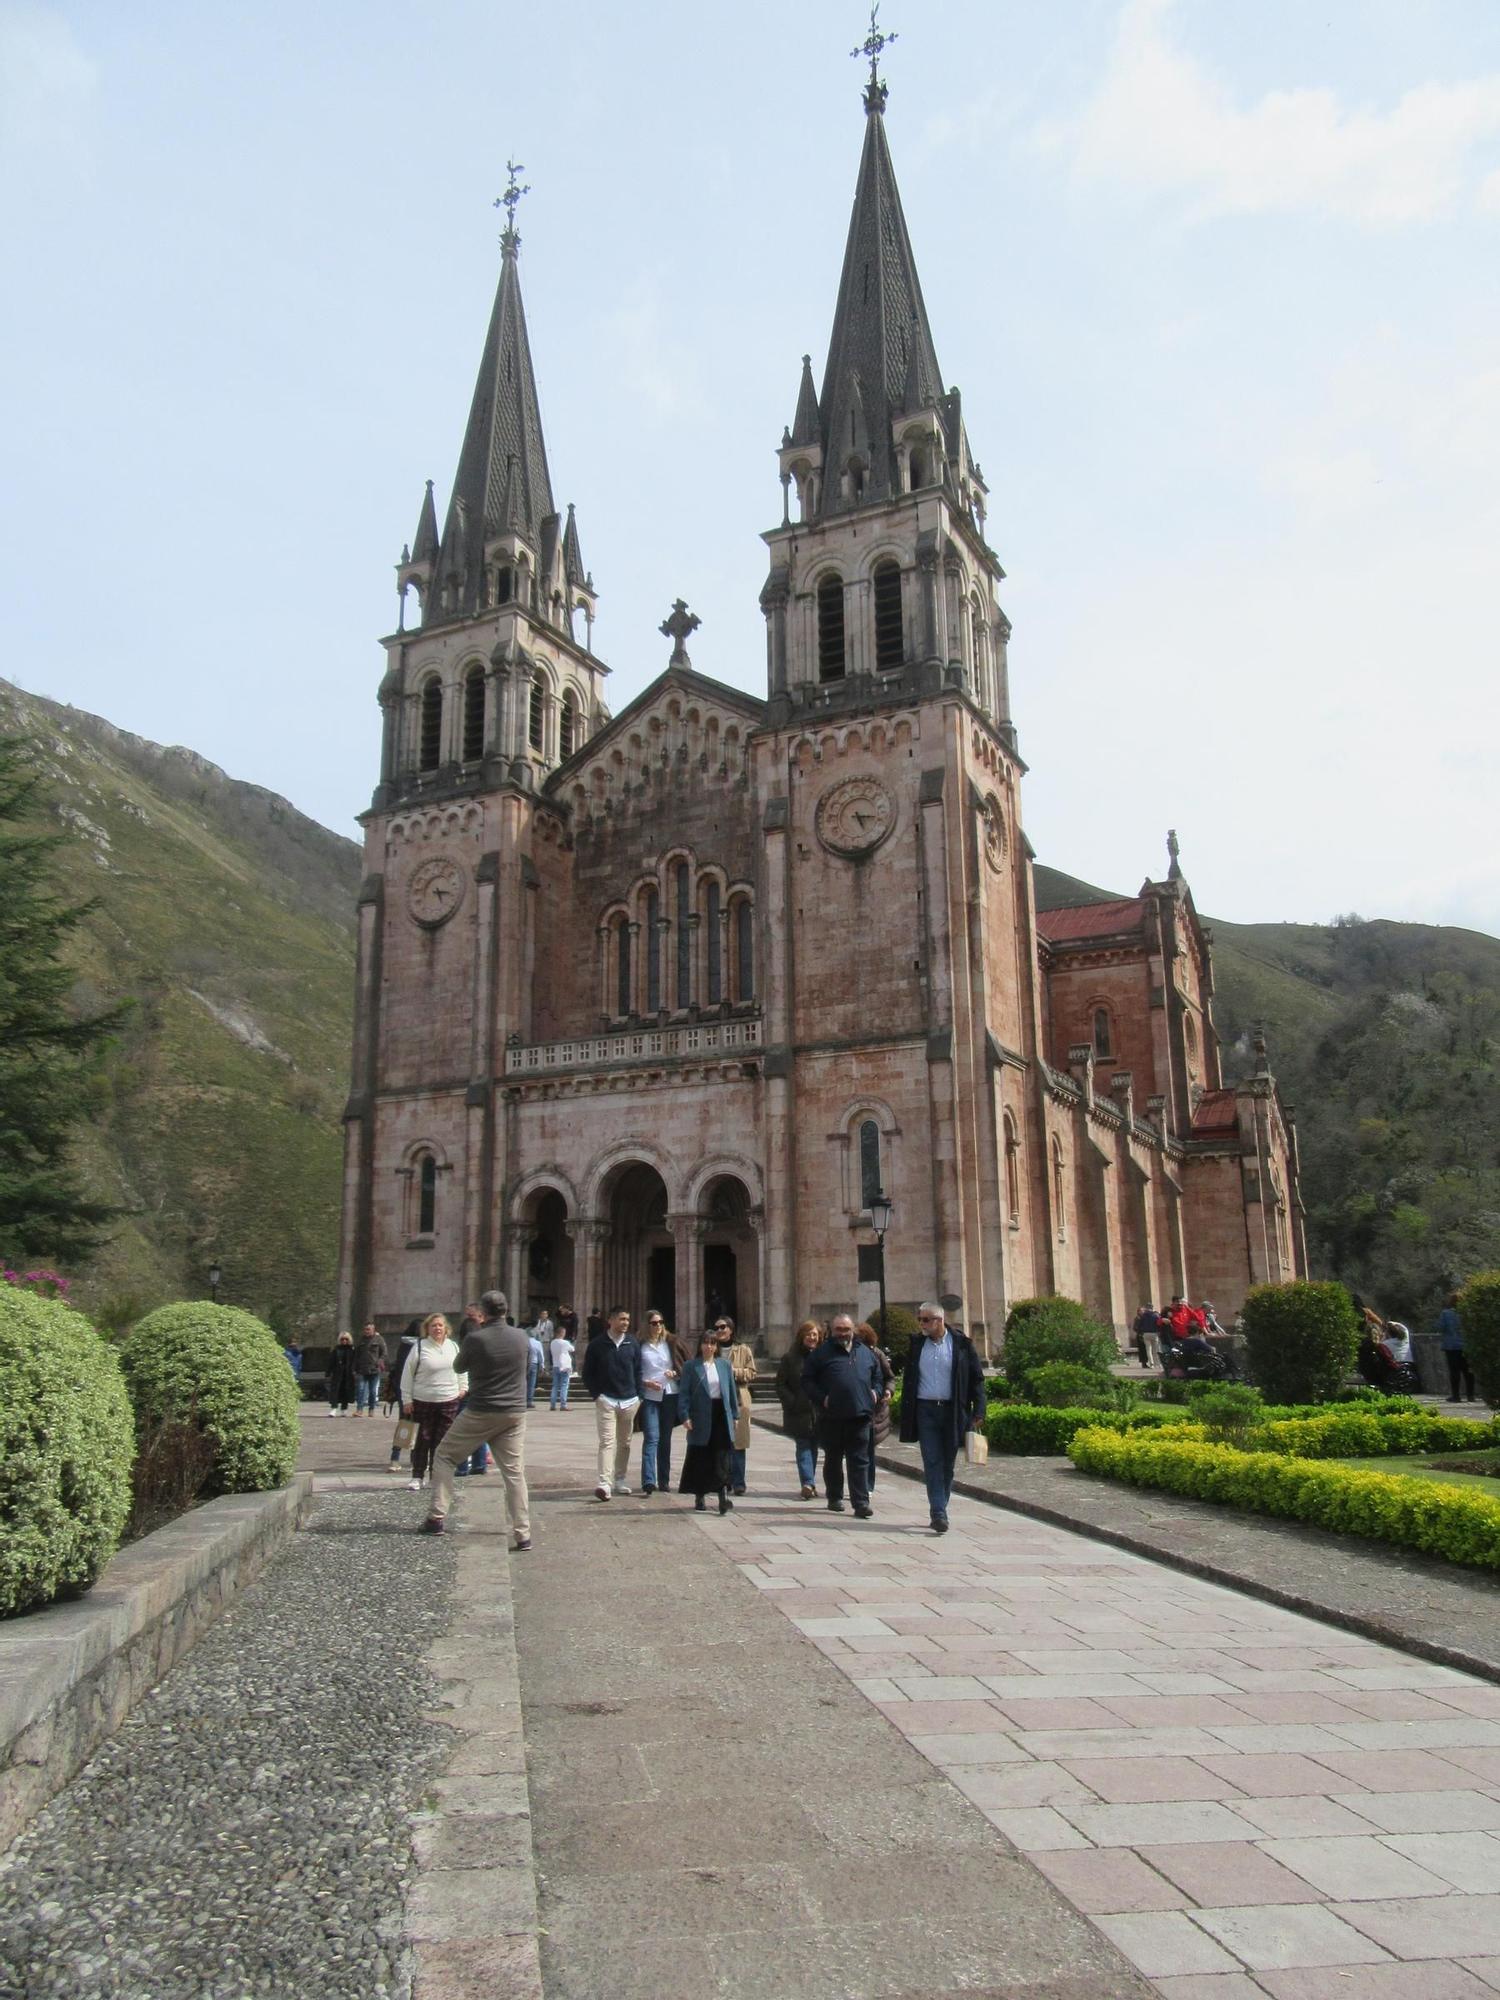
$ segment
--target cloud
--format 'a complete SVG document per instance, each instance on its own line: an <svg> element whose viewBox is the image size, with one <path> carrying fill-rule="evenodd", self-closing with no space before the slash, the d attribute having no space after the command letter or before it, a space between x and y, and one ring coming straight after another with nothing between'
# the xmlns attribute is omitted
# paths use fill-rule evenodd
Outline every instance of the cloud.
<svg viewBox="0 0 1500 2000"><path fill-rule="evenodd" d="M1472 156L1488 141L1500 143L1500 73L1449 84L1422 83L1384 110L1346 104L1329 88L1293 88L1270 91L1247 105L1236 104L1227 85L1172 39L1170 18L1177 0L1126 0L1108 71L1098 91L1073 118L1041 129L1040 142L1068 159L1077 179L1187 196L1193 219L1229 214L1307 213L1375 227L1424 221L1458 207L1473 192L1484 206L1500 213L1500 171L1472 187L1484 164Z"/></svg>
<svg viewBox="0 0 1500 2000"><path fill-rule="evenodd" d="M70 25L57 10L42 5L5 4L0 0L0 162L9 177L87 168L91 106L97 83L97 69L80 47ZM14 199L14 184L7 192Z"/></svg>

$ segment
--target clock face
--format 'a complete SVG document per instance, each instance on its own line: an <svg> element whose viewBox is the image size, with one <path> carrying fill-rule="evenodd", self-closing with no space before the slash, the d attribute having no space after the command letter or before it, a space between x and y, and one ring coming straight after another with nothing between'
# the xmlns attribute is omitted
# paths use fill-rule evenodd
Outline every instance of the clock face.
<svg viewBox="0 0 1500 2000"><path fill-rule="evenodd" d="M854 777L836 784L823 794L816 811L816 828L819 840L831 851L847 858L860 858L873 852L892 832L896 819L896 804L891 792L875 777Z"/></svg>
<svg viewBox="0 0 1500 2000"><path fill-rule="evenodd" d="M996 797L992 794L985 799L983 810L983 841L985 855L992 868L998 872L1004 868L1006 840L1003 811Z"/></svg>
<svg viewBox="0 0 1500 2000"><path fill-rule="evenodd" d="M409 911L416 922L427 927L436 927L448 919L462 902L466 879L464 870L458 863L448 857L434 856L423 860L414 871L408 886L407 899Z"/></svg>

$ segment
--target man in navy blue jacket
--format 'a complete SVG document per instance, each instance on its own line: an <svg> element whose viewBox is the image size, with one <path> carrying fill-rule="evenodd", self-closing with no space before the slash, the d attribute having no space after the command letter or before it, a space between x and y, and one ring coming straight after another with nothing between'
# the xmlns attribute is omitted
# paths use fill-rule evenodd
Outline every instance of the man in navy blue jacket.
<svg viewBox="0 0 1500 2000"><path fill-rule="evenodd" d="M615 1495L628 1497L630 1489L626 1481L634 1416L641 1400L643 1387L640 1346L630 1334L631 1314L618 1308L611 1312L605 1334L591 1341L584 1355L583 1382L595 1404L598 1444L598 1473L594 1496L603 1502Z"/></svg>
<svg viewBox="0 0 1500 2000"><path fill-rule="evenodd" d="M919 1443L933 1529L938 1535L948 1532L948 1510L958 1449L968 1431L976 1427L985 1409L984 1365L972 1343L962 1331L947 1324L941 1306L924 1302L917 1312L922 1336L911 1343L903 1380L900 1432L902 1441Z"/></svg>
<svg viewBox="0 0 1500 2000"><path fill-rule="evenodd" d="M818 1415L825 1458L824 1475L828 1510L844 1512L844 1461L848 1466L848 1483L856 1517L871 1518L868 1472L870 1429L873 1412L884 1387L882 1370L871 1348L855 1341L854 1323L850 1314L840 1313L832 1320L829 1339L811 1352L803 1364L802 1386Z"/></svg>

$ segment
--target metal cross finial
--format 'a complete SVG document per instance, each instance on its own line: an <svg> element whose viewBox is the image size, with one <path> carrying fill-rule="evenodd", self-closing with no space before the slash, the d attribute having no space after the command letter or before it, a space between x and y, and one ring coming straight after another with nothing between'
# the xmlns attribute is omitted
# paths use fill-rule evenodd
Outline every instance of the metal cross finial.
<svg viewBox="0 0 1500 2000"><path fill-rule="evenodd" d="M688 637L700 626L701 622L697 615L689 611L684 600L679 597L674 603L670 614L659 628L663 635L673 639L674 648L669 665L690 665L685 643Z"/></svg>
<svg viewBox="0 0 1500 2000"><path fill-rule="evenodd" d="M870 79L864 95L867 110L883 109L888 95L888 88L879 76L879 59L885 48L899 38L895 32L885 33L878 26L879 0L875 0L871 7L869 32L864 42L850 52L852 59L866 58L870 65Z"/></svg>
<svg viewBox="0 0 1500 2000"><path fill-rule="evenodd" d="M496 208L504 207L507 212L507 222L501 237L502 244L511 249L519 247L520 239L515 224L516 209L523 196L530 192L529 184L520 184L518 176L525 171L523 164L507 160L508 183L505 193L494 200L492 206Z"/></svg>

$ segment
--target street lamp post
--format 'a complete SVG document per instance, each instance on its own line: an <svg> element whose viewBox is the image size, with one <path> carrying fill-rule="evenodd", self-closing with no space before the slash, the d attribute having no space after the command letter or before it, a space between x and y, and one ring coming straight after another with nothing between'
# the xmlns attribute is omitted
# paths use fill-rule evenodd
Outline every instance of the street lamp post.
<svg viewBox="0 0 1500 2000"><path fill-rule="evenodd" d="M884 1238L890 1225L893 1203L878 1189L868 1204L871 1223L877 1239L877 1280L879 1295L880 1334L882 1345L889 1344L889 1331L886 1318L886 1286L884 1248Z"/></svg>
<svg viewBox="0 0 1500 2000"><path fill-rule="evenodd" d="M207 1275L211 1291L212 1302L217 1305L219 1301L219 1293L222 1280L222 1269L218 1261L214 1261L209 1266Z"/></svg>

